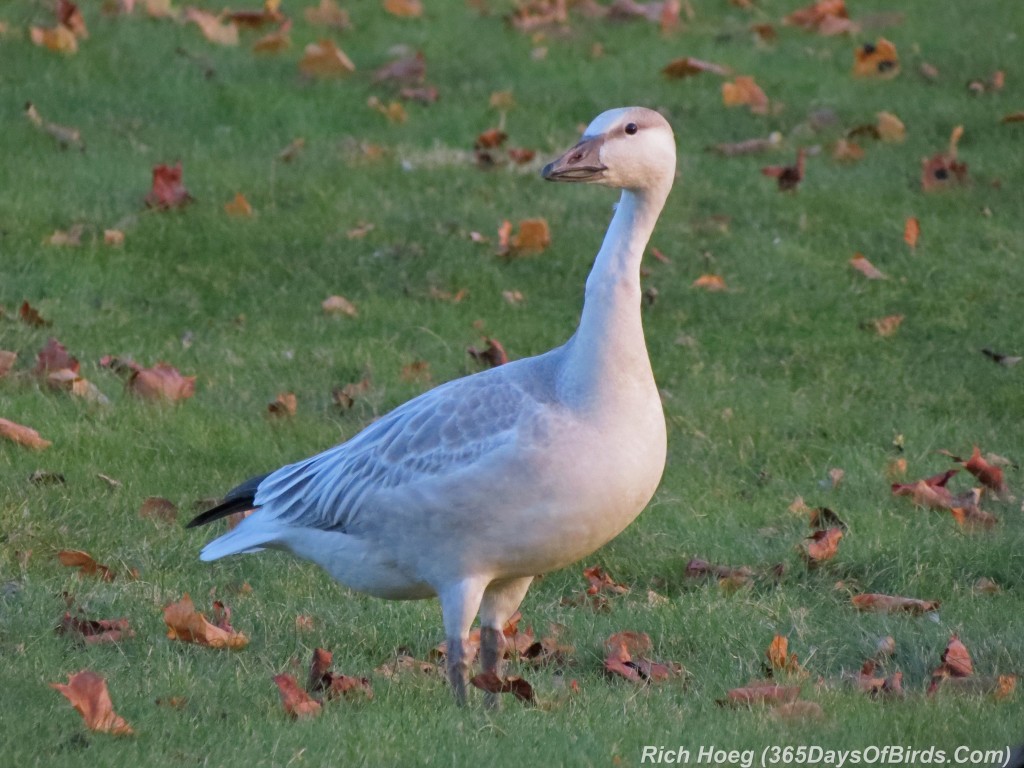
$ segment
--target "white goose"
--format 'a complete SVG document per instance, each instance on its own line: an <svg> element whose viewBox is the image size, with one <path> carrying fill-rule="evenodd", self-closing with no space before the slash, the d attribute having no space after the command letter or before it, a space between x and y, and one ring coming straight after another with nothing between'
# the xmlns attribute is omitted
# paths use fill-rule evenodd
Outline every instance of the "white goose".
<svg viewBox="0 0 1024 768"><path fill-rule="evenodd" d="M457 703L465 703L469 663L465 644L475 615L481 620L481 659L484 670L499 673L503 624L517 609L535 575L558 569L585 557L616 536L644 509L660 482L666 457L666 424L646 348L641 319L640 260L675 177L675 142L669 123L655 111L636 107L605 111L590 124L579 143L541 171L547 180L594 183L623 190L589 278L579 328L567 343L546 353L448 382L400 406L347 441L313 457L243 483L226 495L223 503L191 520L190 528L241 510L256 509L233 530L207 544L200 554L204 562L271 546L319 563L336 580L353 589L387 599L439 598L449 651L447 672Z"/></svg>

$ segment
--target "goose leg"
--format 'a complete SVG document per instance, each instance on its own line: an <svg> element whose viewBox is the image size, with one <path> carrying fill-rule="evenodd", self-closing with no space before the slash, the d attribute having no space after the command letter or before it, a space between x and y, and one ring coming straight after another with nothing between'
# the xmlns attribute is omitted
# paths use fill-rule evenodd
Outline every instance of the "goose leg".
<svg viewBox="0 0 1024 768"><path fill-rule="evenodd" d="M484 593L480 610L481 626L481 659L483 672L491 672L500 677L505 645L503 630L506 623L518 608L530 585L533 577L520 578L493 582L489 585ZM500 706L499 694L487 692L485 696L485 704L488 708L497 710Z"/></svg>
<svg viewBox="0 0 1024 768"><path fill-rule="evenodd" d="M440 592L439 596L446 635L447 659L447 673L456 703L463 707L467 701L467 686L470 661L467 651L467 642L470 627L479 608L481 599L487 584L481 580L468 579L450 586Z"/></svg>

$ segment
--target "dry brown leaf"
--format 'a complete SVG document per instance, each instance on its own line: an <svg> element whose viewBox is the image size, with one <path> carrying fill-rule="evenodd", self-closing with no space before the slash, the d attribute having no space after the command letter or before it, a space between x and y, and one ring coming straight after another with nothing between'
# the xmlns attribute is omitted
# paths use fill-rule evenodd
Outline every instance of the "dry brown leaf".
<svg viewBox="0 0 1024 768"><path fill-rule="evenodd" d="M84 152L85 147L80 131L75 128L59 125L45 120L40 116L33 103L28 102L25 107L25 115L35 126L55 139L61 148L74 147Z"/></svg>
<svg viewBox="0 0 1024 768"><path fill-rule="evenodd" d="M103 233L103 240L105 245L113 247L118 247L124 244L125 240L125 235L123 231L116 229L105 229Z"/></svg>
<svg viewBox="0 0 1024 768"><path fill-rule="evenodd" d="M127 386L131 393L147 400L173 402L191 398L195 392L196 376L182 376L177 369L167 363L159 362L152 367L133 371Z"/></svg>
<svg viewBox="0 0 1024 768"><path fill-rule="evenodd" d="M228 648L232 650L240 650L248 644L248 638L245 634L226 629L209 622L202 613L196 611L190 596L186 593L181 600L164 607L163 617L168 629L167 635L169 639L217 648Z"/></svg>
<svg viewBox="0 0 1024 768"><path fill-rule="evenodd" d="M844 0L819 0L810 5L796 10L784 17L783 24L800 27L810 31L816 31L829 18L847 19L848 15Z"/></svg>
<svg viewBox="0 0 1024 768"><path fill-rule="evenodd" d="M347 410L353 406L355 401L370 391L372 384L370 377L366 376L358 381L349 383L341 387L337 387L332 390L332 399L339 406Z"/></svg>
<svg viewBox="0 0 1024 768"><path fill-rule="evenodd" d="M382 4L385 11L394 16L402 18L420 18L423 14L424 8L421 0L382 0Z"/></svg>
<svg viewBox="0 0 1024 768"><path fill-rule="evenodd" d="M848 139L840 138L833 145L830 153L832 158L838 162L856 162L864 158L865 151L861 146Z"/></svg>
<svg viewBox="0 0 1024 768"><path fill-rule="evenodd" d="M344 315L350 317L354 317L358 316L358 311L354 304L347 299L339 295L333 295L321 302L322 309L325 314L336 315Z"/></svg>
<svg viewBox="0 0 1024 768"><path fill-rule="evenodd" d="M272 416L285 417L291 417L295 415L297 411L297 399L294 393L285 392L283 393L278 393L274 400L268 404L267 409L268 413Z"/></svg>
<svg viewBox="0 0 1024 768"><path fill-rule="evenodd" d="M953 635L950 639L940 657L941 667L934 674L938 674L940 670L952 677L968 677L973 675L973 664L966 646L960 640L957 635Z"/></svg>
<svg viewBox="0 0 1024 768"><path fill-rule="evenodd" d="M905 612L913 614L920 614L937 611L941 603L937 601L927 601L918 599L874 593L853 595L850 600L858 610L882 613Z"/></svg>
<svg viewBox="0 0 1024 768"><path fill-rule="evenodd" d="M332 27L341 30L348 29L351 25L348 11L340 8L335 0L321 0L318 6L305 9L304 14L306 21L312 25Z"/></svg>
<svg viewBox="0 0 1024 768"><path fill-rule="evenodd" d="M769 663L772 670L790 673L799 673L803 671L798 661L796 652L791 654L788 651L788 638L781 635L775 635L766 652Z"/></svg>
<svg viewBox="0 0 1024 768"><path fill-rule="evenodd" d="M779 191L796 191L805 174L806 158L806 150L802 147L798 150L795 163L791 165L776 165L763 167L760 172L766 176L776 178Z"/></svg>
<svg viewBox="0 0 1024 768"><path fill-rule="evenodd" d="M871 280L875 280L886 279L886 275L876 268L863 254L856 253L849 261L850 266Z"/></svg>
<svg viewBox="0 0 1024 768"><path fill-rule="evenodd" d="M224 204L223 208L228 215L234 217L251 217L253 214L253 209L251 205L243 194L239 191L232 200Z"/></svg>
<svg viewBox="0 0 1024 768"><path fill-rule="evenodd" d="M116 576L115 572L107 566L100 564L89 554L80 550L62 550L57 553L57 557L61 565L68 567L77 567L79 575L98 576L104 581L113 581Z"/></svg>
<svg viewBox="0 0 1024 768"><path fill-rule="evenodd" d="M404 106L401 102L393 100L386 103L375 96L371 96L367 101L367 106L385 117L390 123L400 124L406 122L408 118L408 114Z"/></svg>
<svg viewBox="0 0 1024 768"><path fill-rule="evenodd" d="M56 630L58 634L69 635L88 645L119 642L123 639L136 636L134 632L130 627L128 620L124 618L113 620L96 620L74 617L70 612L66 612Z"/></svg>
<svg viewBox="0 0 1024 768"><path fill-rule="evenodd" d="M15 364L17 359L17 353L6 350L0 350L0 378L4 377L11 371Z"/></svg>
<svg viewBox="0 0 1024 768"><path fill-rule="evenodd" d="M852 72L855 77L890 79L898 75L900 71L899 57L895 45L891 42L884 38L878 38L874 44L866 43L858 47L855 51L855 59Z"/></svg>
<svg viewBox="0 0 1024 768"><path fill-rule="evenodd" d="M906 136L906 130L902 121L896 115L884 111L877 114L877 123L876 125L879 139L884 142L889 143L899 143L904 141Z"/></svg>
<svg viewBox="0 0 1024 768"><path fill-rule="evenodd" d="M1000 495L1008 494L1008 488L1006 484L1002 468L986 460L981 454L979 446L974 446L970 457L966 460L952 454L948 451L943 450L938 452L949 457L954 461L960 464L986 487Z"/></svg>
<svg viewBox="0 0 1024 768"><path fill-rule="evenodd" d="M606 672L620 676L637 683L660 682L682 674L682 666L674 662L662 663L649 660L640 655L649 651L652 645L649 637L644 633L627 631L613 634L605 642L606 657L604 663Z"/></svg>
<svg viewBox="0 0 1024 768"><path fill-rule="evenodd" d="M177 506L167 499L162 497L150 496L143 501L138 513L140 517L156 520L168 523L173 523L177 521L178 511Z"/></svg>
<svg viewBox="0 0 1024 768"><path fill-rule="evenodd" d="M183 207L194 199L182 183L182 165L179 161L173 166L162 164L155 165L152 170L152 187L145 199L145 204L149 207L164 210Z"/></svg>
<svg viewBox="0 0 1024 768"><path fill-rule="evenodd" d="M919 220L915 217L909 217L905 220L903 238L905 242L912 250L915 249L920 235L920 225Z"/></svg>
<svg viewBox="0 0 1024 768"><path fill-rule="evenodd" d="M518 229L513 235L510 225L506 231L507 235L503 236L499 228L499 256L515 257L540 253L550 245L551 239L549 227L544 218L522 219L518 225ZM507 221L501 227L506 228Z"/></svg>
<svg viewBox="0 0 1024 768"><path fill-rule="evenodd" d="M714 274L705 274L700 276L690 284L692 288L699 288L711 292L719 292L727 290L726 282L722 276Z"/></svg>
<svg viewBox="0 0 1024 768"><path fill-rule="evenodd" d="M118 735L131 735L133 730L124 719L114 712L105 678L88 670L83 670L70 676L67 684L51 683L50 686L65 696L72 705L82 716L86 726L90 730Z"/></svg>
<svg viewBox="0 0 1024 768"><path fill-rule="evenodd" d="M998 523L998 518L994 515L981 509L975 504L964 506L954 506L950 508L950 512L958 524L963 528L968 530L983 529L990 529Z"/></svg>
<svg viewBox="0 0 1024 768"><path fill-rule="evenodd" d="M1024 122L1024 110L1009 113L1002 117L1000 121L1003 124L1017 123Z"/></svg>
<svg viewBox="0 0 1024 768"><path fill-rule="evenodd" d="M526 680L519 676L499 677L494 671L489 671L478 674L471 678L470 683L475 687L490 693L511 693L519 700L528 704L536 704L536 698L533 688Z"/></svg>
<svg viewBox="0 0 1024 768"><path fill-rule="evenodd" d="M793 702L797 699L800 693L800 685L780 685L773 681L767 680L765 681L753 681L746 686L732 689L727 692L726 699L716 701L719 705L742 706L750 706L760 704L777 704Z"/></svg>
<svg viewBox="0 0 1024 768"><path fill-rule="evenodd" d="M51 446L51 441L42 438L36 430L31 428L8 420L0 417L0 437L35 450L42 450Z"/></svg>
<svg viewBox="0 0 1024 768"><path fill-rule="evenodd" d="M954 469L940 474L911 483L893 483L890 488L893 494L899 496L909 496L915 505L933 508L949 508L954 506L954 499L951 492L945 487L949 479L959 471Z"/></svg>
<svg viewBox="0 0 1024 768"><path fill-rule="evenodd" d="M209 41L219 45L234 46L239 43L239 34L237 25L222 22L219 17L211 13L192 7L185 9L184 21L195 23L200 29L205 38Z"/></svg>
<svg viewBox="0 0 1024 768"><path fill-rule="evenodd" d="M687 78L705 72L722 76L728 76L732 74L730 68L710 62L696 58L687 56L673 60L660 70L666 77L677 79Z"/></svg>
<svg viewBox="0 0 1024 768"><path fill-rule="evenodd" d="M305 718L317 716L321 713L322 709L320 702L314 699L300 687L294 677L288 674L279 674L272 678L278 688L285 711L293 718Z"/></svg>
<svg viewBox="0 0 1024 768"><path fill-rule="evenodd" d="M870 321L870 326L878 336L885 338L890 337L896 333L905 318L901 313L880 318L875 319Z"/></svg>
<svg viewBox="0 0 1024 768"><path fill-rule="evenodd" d="M341 77L355 72L356 67L349 57L330 40L323 39L315 43L310 43L305 47L303 57L299 63L300 72L304 75L312 77Z"/></svg>
<svg viewBox="0 0 1024 768"><path fill-rule="evenodd" d="M403 366L400 372L400 378L404 381L412 383L418 383L425 384L431 381L430 363L424 360L415 360Z"/></svg>
<svg viewBox="0 0 1024 768"><path fill-rule="evenodd" d="M78 43L75 34L69 29L61 24L53 28L30 27L30 38L35 45L57 52L67 54L75 54L78 49Z"/></svg>
<svg viewBox="0 0 1024 768"><path fill-rule="evenodd" d="M486 364L490 367L496 367L504 364L509 361L508 355L503 346L497 339L488 337L483 340L487 345L483 350L479 350L475 347L467 347L467 354L475 360L480 363Z"/></svg>
<svg viewBox="0 0 1024 768"><path fill-rule="evenodd" d="M737 76L733 81L723 83L721 88L723 104L727 107L748 106L751 112L755 114L764 115L769 112L770 102L763 90L757 85L753 77L747 76Z"/></svg>
<svg viewBox="0 0 1024 768"><path fill-rule="evenodd" d="M801 554L810 566L815 566L836 556L839 543L844 534L842 527L834 527L824 530L817 531L804 540L801 550Z"/></svg>

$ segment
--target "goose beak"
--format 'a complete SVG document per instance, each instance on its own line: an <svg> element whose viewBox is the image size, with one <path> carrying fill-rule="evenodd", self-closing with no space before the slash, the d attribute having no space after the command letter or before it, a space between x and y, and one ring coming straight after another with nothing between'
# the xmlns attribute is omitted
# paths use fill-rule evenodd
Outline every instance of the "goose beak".
<svg viewBox="0 0 1024 768"><path fill-rule="evenodd" d="M604 140L602 135L583 139L559 158L546 165L541 172L543 178L550 181L581 182L590 182L599 180L607 169L600 159L600 153Z"/></svg>

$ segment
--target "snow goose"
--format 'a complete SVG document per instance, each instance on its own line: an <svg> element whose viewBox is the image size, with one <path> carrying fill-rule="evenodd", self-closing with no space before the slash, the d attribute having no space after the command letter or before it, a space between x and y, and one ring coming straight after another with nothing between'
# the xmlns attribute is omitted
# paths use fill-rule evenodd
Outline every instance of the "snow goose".
<svg viewBox="0 0 1024 768"><path fill-rule="evenodd" d="M646 348L641 319L640 260L675 177L675 142L669 123L655 111L636 107L605 111L588 126L579 143L544 168L541 176L552 181L593 183L623 190L586 285L585 301L577 331L565 344L548 352L445 383L400 406L343 443L307 459L246 482L229 492L221 504L190 521L191 528L242 510L256 510L232 530L204 546L202 561L274 547L313 561L348 588L387 599L439 598L447 641L447 672L457 703L465 703L469 664L466 642L473 619L480 614L482 669L499 674L504 623L517 609L534 577L582 559L619 534L644 508L660 483L666 456L666 424Z"/></svg>

